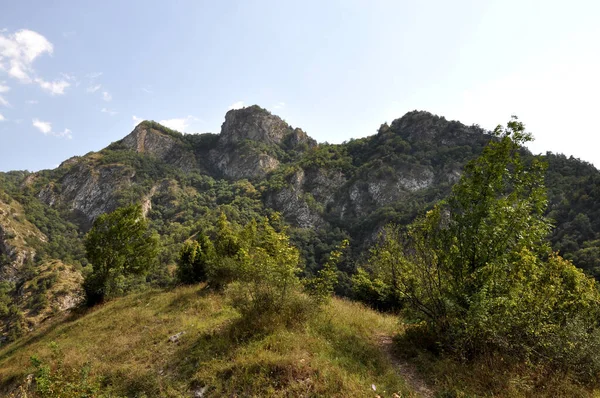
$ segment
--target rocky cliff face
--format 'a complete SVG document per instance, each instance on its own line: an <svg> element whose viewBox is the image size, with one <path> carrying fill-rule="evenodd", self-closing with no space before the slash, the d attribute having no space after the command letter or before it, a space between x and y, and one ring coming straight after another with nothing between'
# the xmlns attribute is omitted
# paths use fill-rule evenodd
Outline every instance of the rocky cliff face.
<svg viewBox="0 0 600 398"><path fill-rule="evenodd" d="M142 122L127 136L119 142L127 149L139 153L147 154L167 163L175 166L187 172L191 171L197 167L197 163L194 155L190 148L183 144L180 139L174 137L164 133L157 129L147 122Z"/></svg>
<svg viewBox="0 0 600 398"><path fill-rule="evenodd" d="M257 106L252 106L237 110L230 110L225 116L225 120L222 126L219 139L220 145L225 146L231 144L236 144L246 140L261 142L268 145L279 145L283 142L284 138L293 132L292 128L280 118Z"/></svg>
<svg viewBox="0 0 600 398"><path fill-rule="evenodd" d="M215 166L225 177L233 179L249 178L253 179L262 177L279 166L280 161L277 157L277 152L286 149L298 149L316 145L315 141L300 129L294 129L280 118L257 106L252 106L238 110L232 110L227 113L219 137L217 147L210 152L210 157Z"/></svg>
<svg viewBox="0 0 600 398"><path fill-rule="evenodd" d="M0 301L5 307L0 312L0 344L7 340L10 334L17 329L21 332L32 330L41 322L55 314L68 310L79 304L83 298L81 273L72 267L55 261L37 265L35 260L37 248L42 247L48 239L38 228L26 219L21 205L17 202L4 197L0 202ZM49 287L44 292L39 291L41 284ZM51 278L53 282L44 284L43 280ZM7 313L6 308L12 308Z"/></svg>
<svg viewBox="0 0 600 398"><path fill-rule="evenodd" d="M228 111L219 135L214 135L203 141L190 139L153 122L141 122L127 137L107 148L116 151L134 152L187 172L207 173L213 177L232 180L247 179L257 182L269 179L271 174L284 165L299 161L296 173L288 179L286 185L265 195L265 204L281 212L294 225L304 228L314 228L327 224L326 219L333 217L341 220L366 216L376 209L404 201L442 181L453 183L460 177L460 163L447 163L439 159L428 160L421 164L408 160L395 160L376 151L394 144L391 150L404 156L425 156L422 148L434 146L460 151L460 147L475 144L482 148L488 138L481 129L467 127L424 112L411 112L389 125L382 126L378 135L368 138L368 145L354 156L355 167L352 171L306 165L302 153L312 153L319 148L315 141L299 128L293 128L279 117L257 106ZM68 159L59 167L65 171L60 179L51 182L40 190L38 197L49 206L66 205L90 224L98 215L117 207L119 194L134 189L138 183L136 166L126 162L104 162L101 153ZM369 155L362 160L361 152L374 149L379 167L371 166ZM152 205L152 193L149 186L141 196L147 211ZM465 159L473 155L464 153Z"/></svg>
<svg viewBox="0 0 600 398"><path fill-rule="evenodd" d="M47 237L38 230L38 228L25 219L22 208L18 202L11 201L0 200L0 281L15 282L19 280L21 271L26 262L32 261L37 251L30 244L35 241L45 242Z"/></svg>
<svg viewBox="0 0 600 398"><path fill-rule="evenodd" d="M117 206L117 192L131 186L132 180L135 175L136 171L129 166L118 164L98 165L98 167L83 160L71 166L70 170L56 183L52 182L45 186L39 193L38 197L45 203L51 206L59 204L67 204L73 212L80 216L89 223L102 214L114 210Z"/></svg>

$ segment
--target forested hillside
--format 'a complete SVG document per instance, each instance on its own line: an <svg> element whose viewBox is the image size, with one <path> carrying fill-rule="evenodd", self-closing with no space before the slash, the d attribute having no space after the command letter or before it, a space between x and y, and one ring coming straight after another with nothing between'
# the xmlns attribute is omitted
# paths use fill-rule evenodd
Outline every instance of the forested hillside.
<svg viewBox="0 0 600 398"><path fill-rule="evenodd" d="M82 302L81 278L92 271L84 251L83 236L100 215L126 205L140 203L152 230L159 235L158 261L144 278L132 277L123 286L124 291L134 291L148 286L163 287L174 283L174 268L185 241L204 231L210 234L222 212L233 224L245 225L253 219L280 213L279 224L286 226L292 242L299 250L305 276L315 275L322 267L329 253L344 240L350 240L348 252L338 266L342 272L337 294L352 296L351 279L384 226L390 222L406 225L447 195L460 177L465 164L480 154L492 136L477 126L469 126L424 112L415 111L379 128L375 135L338 144L317 143L304 132L258 106L227 112L220 134L182 134L150 121L142 122L126 137L101 151L66 160L58 168L34 173L18 171L0 174L0 313L4 340L11 340L34 328L45 319ZM555 226L548 238L555 250L594 277L600 277L600 172L591 165L574 158L548 153L543 157L547 163L546 180L549 198L548 214Z"/></svg>

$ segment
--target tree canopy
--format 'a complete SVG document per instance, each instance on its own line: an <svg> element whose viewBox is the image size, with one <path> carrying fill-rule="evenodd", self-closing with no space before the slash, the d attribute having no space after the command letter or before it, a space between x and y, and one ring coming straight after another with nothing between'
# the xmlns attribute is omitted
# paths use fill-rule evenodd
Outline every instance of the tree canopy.
<svg viewBox="0 0 600 398"><path fill-rule="evenodd" d="M150 269L156 258L158 242L157 236L149 231L147 222L143 215L141 205L134 205L120 208L111 213L103 214L96 219L91 229L86 236L85 243L87 257L93 267L93 271L85 279L85 288L88 301L93 304L119 293L122 289L122 281L128 275L142 275Z"/></svg>

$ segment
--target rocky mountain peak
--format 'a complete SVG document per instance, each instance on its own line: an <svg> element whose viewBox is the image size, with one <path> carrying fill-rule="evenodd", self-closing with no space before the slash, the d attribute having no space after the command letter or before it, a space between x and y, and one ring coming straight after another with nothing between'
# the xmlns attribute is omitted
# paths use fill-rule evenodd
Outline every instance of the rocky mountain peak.
<svg viewBox="0 0 600 398"><path fill-rule="evenodd" d="M196 161L193 154L182 141L182 134L152 121L143 121L135 127L133 131L119 142L118 144L128 150L151 155L159 159L188 171L196 167Z"/></svg>
<svg viewBox="0 0 600 398"><path fill-rule="evenodd" d="M288 124L279 117L256 105L244 108L228 111L221 129L220 141L226 144L237 143L248 139L268 144L281 144L286 136L294 131Z"/></svg>
<svg viewBox="0 0 600 398"><path fill-rule="evenodd" d="M426 111L419 111L415 110L407 113L400 118L393 121L389 129L410 143L421 143L443 145L472 145L476 141L484 144L489 138L483 129L476 126L468 127L457 121L450 121L443 117L438 116Z"/></svg>

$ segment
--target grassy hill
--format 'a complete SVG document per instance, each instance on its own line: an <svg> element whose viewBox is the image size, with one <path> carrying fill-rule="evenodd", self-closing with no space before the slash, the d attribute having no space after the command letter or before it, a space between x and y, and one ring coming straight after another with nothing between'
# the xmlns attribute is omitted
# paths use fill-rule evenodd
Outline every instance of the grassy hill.
<svg viewBox="0 0 600 398"><path fill-rule="evenodd" d="M6 395L34 371L30 357L35 356L52 368L54 381L66 378L85 385L81 371L89 369L88 385L97 387L110 396L187 397L204 390L204 396L376 396L371 385L375 385L380 396L410 395L407 387L380 343L382 336L393 336L399 329L398 317L379 314L356 303L334 299L323 311L305 324L291 329L282 329L267 335L241 337L235 330L244 326L237 323L238 315L225 301L223 297L196 286L164 291L151 291L122 298L86 312L69 316L3 348L0 352L0 394ZM179 337L173 342L169 338L180 333Z"/></svg>
<svg viewBox="0 0 600 398"><path fill-rule="evenodd" d="M237 313L222 295L212 292L200 285L164 291L153 290L124 297L92 309L72 314L54 322L3 348L0 352L0 395L15 397L263 397L469 397L482 396L519 397L562 396L577 397L600 396L596 393L572 382L567 374L549 374L543 369L531 369L521 364L511 363L510 358L490 357L466 364L416 347L413 339L419 339L418 329L402 323L397 315L382 314L351 301L334 299L305 323L292 328L281 328L269 334L250 335L240 333L244 328ZM46 384L46 393L32 391ZM33 366L32 357L38 358L38 367Z"/></svg>

